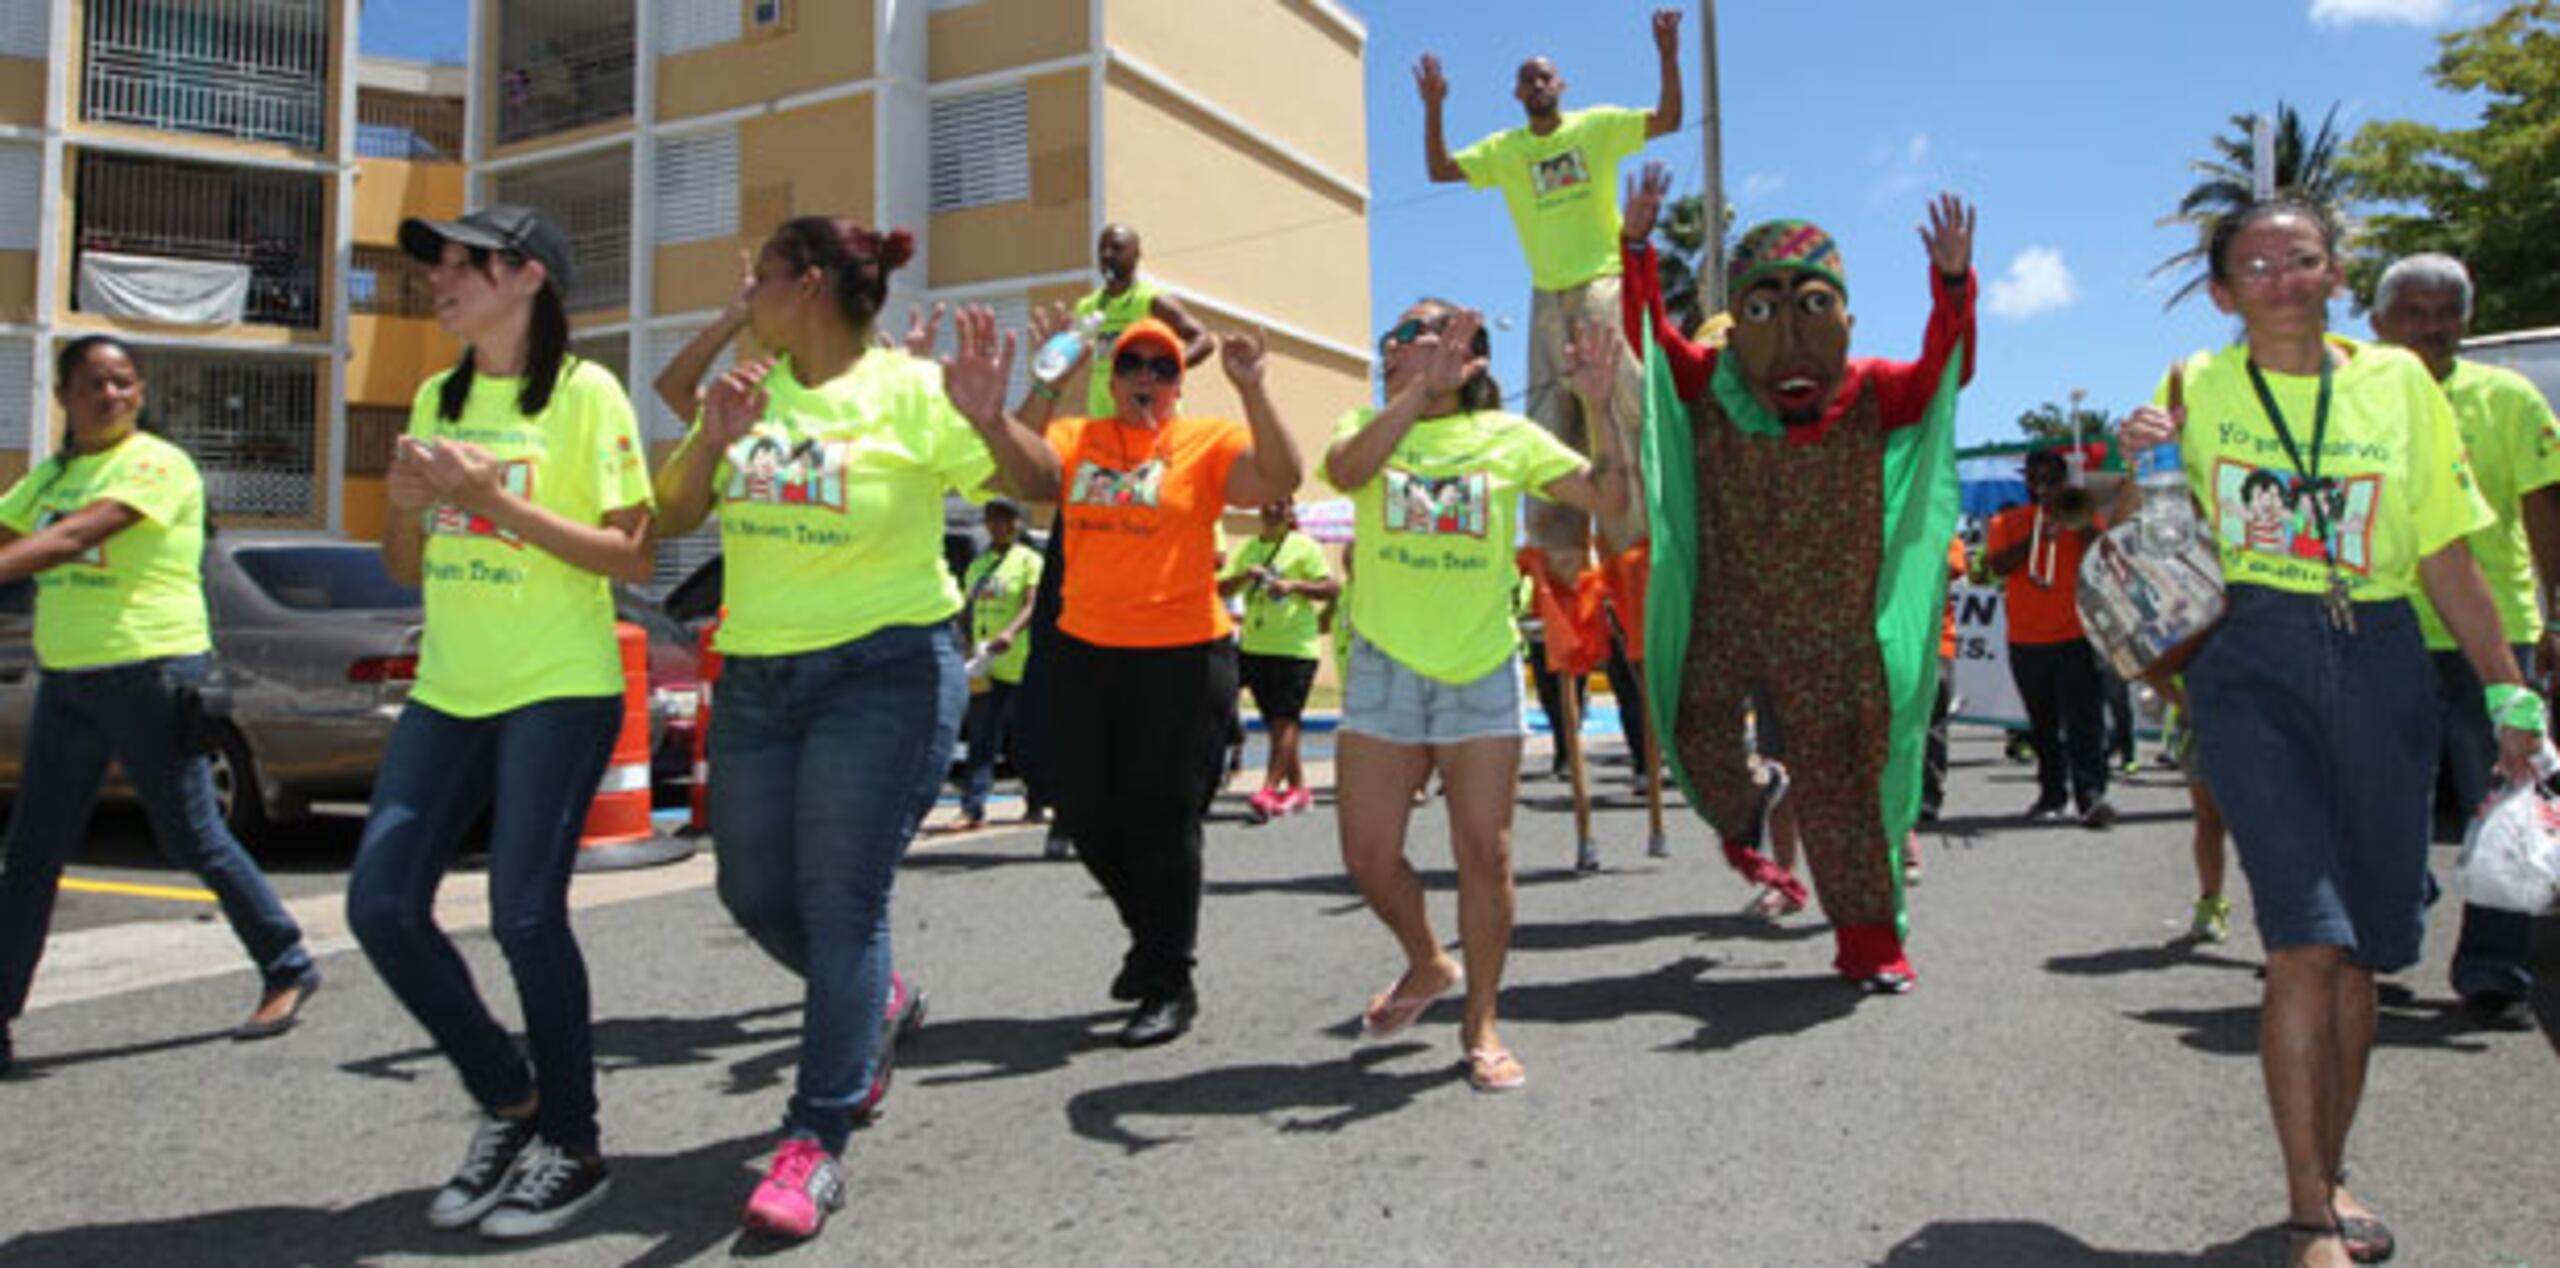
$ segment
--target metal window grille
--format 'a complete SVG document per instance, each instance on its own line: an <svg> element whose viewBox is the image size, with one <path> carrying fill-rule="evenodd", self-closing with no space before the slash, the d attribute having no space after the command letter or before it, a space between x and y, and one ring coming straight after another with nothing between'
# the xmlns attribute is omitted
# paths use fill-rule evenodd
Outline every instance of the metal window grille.
<svg viewBox="0 0 2560 1268"><path fill-rule="evenodd" d="M465 109L461 99L364 87L358 93L356 149L360 157L400 159L417 162L460 162Z"/></svg>
<svg viewBox="0 0 2560 1268"><path fill-rule="evenodd" d="M742 34L741 7L737 0L657 0L659 51L662 55L672 55L738 40Z"/></svg>
<svg viewBox="0 0 2560 1268"><path fill-rule="evenodd" d="M629 338L622 334L609 335L573 337L570 349L573 356L602 366L612 372L617 381L629 385Z"/></svg>
<svg viewBox="0 0 2560 1268"><path fill-rule="evenodd" d="M330 48L328 12L323 0L87 0L83 23L83 117L90 120L286 144L309 150L321 149L326 134ZM34 0L10 0L8 7L30 7Z"/></svg>
<svg viewBox="0 0 2560 1268"><path fill-rule="evenodd" d="M6 4L0 4L0 57L7 57L42 60L49 57L48 20L50 5L43 0L13 0Z"/></svg>
<svg viewBox="0 0 2560 1268"><path fill-rule="evenodd" d="M410 411L396 407L351 405L348 410L344 472L349 475L380 476L387 473L398 440L407 430Z"/></svg>
<svg viewBox="0 0 2560 1268"><path fill-rule="evenodd" d="M323 232L324 176L92 152L82 153L78 170L76 232L78 249L244 264L252 270L245 321L309 329L321 323L320 271L325 252Z"/></svg>
<svg viewBox="0 0 2560 1268"><path fill-rule="evenodd" d="M435 310L426 265L396 248L355 246L348 281L348 301L352 312L387 316L431 317Z"/></svg>
<svg viewBox="0 0 2560 1268"><path fill-rule="evenodd" d="M642 591L655 601L661 601L698 568L720 554L723 545L716 516L702 527L684 536L658 540L651 582Z"/></svg>
<svg viewBox="0 0 2560 1268"><path fill-rule="evenodd" d="M1026 85L1016 84L1000 89L936 98L930 104L930 209L933 213L1029 199L1031 191L1028 139L1028 102Z"/></svg>
<svg viewBox="0 0 2560 1268"><path fill-rule="evenodd" d="M34 146L0 144L0 251L34 251L38 249L44 151Z"/></svg>
<svg viewBox="0 0 2560 1268"><path fill-rule="evenodd" d="M214 514L299 519L313 514L316 439L319 431L318 378L323 363L300 359L154 350L149 358L150 404L146 413L157 428L191 454L203 476L209 508Z"/></svg>
<svg viewBox="0 0 2560 1268"><path fill-rule="evenodd" d="M513 3L496 6L499 24L497 139L503 144L630 115L633 107L635 23L631 0L546 0L542 3Z"/></svg>
<svg viewBox="0 0 2560 1268"><path fill-rule="evenodd" d="M570 240L573 277L565 300L572 313L628 307L629 301L631 186L629 151L618 149L561 164L505 173L497 179L495 201L535 206L560 224Z"/></svg>
<svg viewBox="0 0 2560 1268"><path fill-rule="evenodd" d="M708 132L667 139L658 143L655 185L658 236L662 244L727 239L737 236L739 216L739 150L736 130L722 127Z"/></svg>
<svg viewBox="0 0 2560 1268"><path fill-rule="evenodd" d="M981 2L981 0L931 0L928 8L929 12L939 12L970 7Z"/></svg>
<svg viewBox="0 0 2560 1268"><path fill-rule="evenodd" d="M0 336L0 447L15 452L25 453L30 440L29 421L38 411L34 383L35 340L24 336Z"/></svg>

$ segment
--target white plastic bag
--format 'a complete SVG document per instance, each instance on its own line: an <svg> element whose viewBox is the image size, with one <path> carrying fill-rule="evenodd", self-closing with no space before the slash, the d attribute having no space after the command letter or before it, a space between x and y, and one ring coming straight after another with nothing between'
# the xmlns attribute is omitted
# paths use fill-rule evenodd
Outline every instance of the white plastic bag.
<svg viewBox="0 0 2560 1268"><path fill-rule="evenodd" d="M2472 819L2455 866L2453 891L2466 902L2493 909L2539 916L2560 906L2560 803L2535 785L2501 785ZM2560 756L2547 743L2536 759L2536 769L2547 779L2560 765Z"/></svg>

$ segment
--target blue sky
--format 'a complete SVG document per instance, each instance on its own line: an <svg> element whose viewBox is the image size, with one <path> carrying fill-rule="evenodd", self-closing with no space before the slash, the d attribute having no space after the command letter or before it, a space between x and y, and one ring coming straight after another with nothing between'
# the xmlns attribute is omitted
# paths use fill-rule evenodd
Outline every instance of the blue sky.
<svg viewBox="0 0 2560 1268"><path fill-rule="evenodd" d="M1795 215L1818 220L1842 242L1857 322L1855 353L1906 358L1916 354L1927 305L1924 256L1914 231L1936 189L1956 189L1981 208L1977 266L1986 284L1977 380L1964 401L1960 435L1967 442L2014 439L2019 412L2085 387L2090 404L2118 412L2147 391L2172 356L2228 339L2232 327L2200 296L2164 314L2169 285L2146 277L2152 265L2188 244L2181 231L2153 226L2191 182L2186 167L2233 114L2288 101L2313 117L2337 102L2343 131L2379 117L2468 125L2478 104L2439 91L2426 76L2439 33L2495 11L2476 0L2146 0L1964 0L1928 6L1873 0L1725 0L1719 5L1726 184L1742 223ZM1568 81L1566 105L1652 105L1657 89L1647 4L1631 0L1349 0L1368 28L1373 327L1422 294L1444 294L1516 323L1496 336L1496 373L1516 387L1522 374L1528 278L1499 195L1426 182L1411 67L1424 50L1437 51L1453 84L1447 117L1452 148L1521 121L1509 91L1513 68L1530 54L1553 57ZM370 0L362 34L368 52L455 58L463 45L461 0ZM1683 193L1701 184L1695 4L1681 3L1689 129L1647 149L1675 166ZM2341 303L2338 328L2365 333Z"/></svg>

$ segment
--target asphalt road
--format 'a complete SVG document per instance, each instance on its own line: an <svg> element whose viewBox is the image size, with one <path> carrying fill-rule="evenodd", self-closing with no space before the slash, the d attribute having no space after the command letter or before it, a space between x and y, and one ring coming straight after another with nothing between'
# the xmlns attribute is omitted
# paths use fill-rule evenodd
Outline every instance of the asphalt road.
<svg viewBox="0 0 2560 1268"><path fill-rule="evenodd" d="M264 1046L222 1040L255 989L219 930L163 914L58 933L55 995L16 1025L21 1074L0 1087L0 1264L688 1263L765 1256L816 1264L1252 1264L2213 1265L2281 1262L2281 1194L2255 1066L2254 939L2207 950L2176 945L2191 895L2182 787L2160 775L2118 790L2126 821L2111 833L2009 826L2029 783L1982 732L1962 739L1950 819L1930 838L1914 911L1917 993L1867 1001L1829 976L1830 939L1810 914L1776 927L1732 914L1747 897L1686 811L1675 811L1672 859L1647 860L1640 803L1617 795L1599 818L1608 871L1577 878L1560 784L1528 783L1515 843L1522 884L1504 1030L1531 1074L1519 1093L1474 1094L1459 1074L1454 1002L1388 1043L1356 1039L1357 1006L1396 973L1391 944L1341 876L1327 810L1268 826L1213 826L1198 1030L1170 1047L1128 1054L1109 1044L1119 929L1080 867L1039 862L1036 829L932 842L910 857L896 908L899 959L932 1000L932 1019L906 1050L886 1116L849 1151L853 1204L813 1246L781 1249L739 1239L735 1219L789 1092L797 985L740 937L706 887L705 861L630 880L582 878L580 927L595 978L605 1127L618 1172L614 1199L553 1243L503 1251L423 1224L426 1198L459 1158L470 1120L456 1081L342 938L315 927L331 978L299 1031ZM2453 913L2437 910L2426 963L2392 985L2354 1159L2358 1190L2395 1224L2408 1265L2560 1265L2560 1226L2549 1200L2560 1099L2554 1048L2527 1023L2485 1027L2453 1007L2443 983ZM1455 937L1443 817L1419 811L1411 838L1445 934ZM485 987L504 999L506 974L485 933L461 938Z"/></svg>

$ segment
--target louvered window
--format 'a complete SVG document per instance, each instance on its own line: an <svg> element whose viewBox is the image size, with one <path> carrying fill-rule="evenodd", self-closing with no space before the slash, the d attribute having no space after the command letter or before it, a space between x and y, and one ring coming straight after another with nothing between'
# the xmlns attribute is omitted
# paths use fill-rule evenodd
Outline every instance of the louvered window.
<svg viewBox="0 0 2560 1268"><path fill-rule="evenodd" d="M40 410L34 396L34 340L21 336L0 336L0 447L23 454L29 442L28 420Z"/></svg>
<svg viewBox="0 0 2560 1268"><path fill-rule="evenodd" d="M1026 86L1018 84L996 90L936 98L930 108L931 211L938 212L1027 200L1031 194Z"/></svg>
<svg viewBox="0 0 2560 1268"><path fill-rule="evenodd" d="M739 216L738 138L734 129L725 128L660 141L655 176L657 235L662 244L726 239L736 236Z"/></svg>
<svg viewBox="0 0 2560 1268"><path fill-rule="evenodd" d="M737 0L657 0L659 51L662 55L672 55L738 40L741 36L741 7Z"/></svg>
<svg viewBox="0 0 2560 1268"><path fill-rule="evenodd" d="M38 247L41 200L43 151L37 147L0 144L0 251L35 251Z"/></svg>
<svg viewBox="0 0 2560 1268"><path fill-rule="evenodd" d="M51 6L49 0L13 0L0 6L0 56L41 60L49 57L47 17Z"/></svg>

